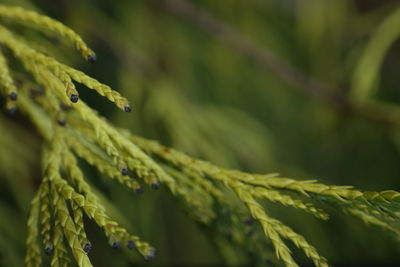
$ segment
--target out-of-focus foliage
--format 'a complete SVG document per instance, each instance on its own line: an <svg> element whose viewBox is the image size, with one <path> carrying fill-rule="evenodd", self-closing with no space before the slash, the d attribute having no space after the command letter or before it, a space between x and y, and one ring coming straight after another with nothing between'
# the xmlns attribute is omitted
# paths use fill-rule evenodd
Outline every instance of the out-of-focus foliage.
<svg viewBox="0 0 400 267"><path fill-rule="evenodd" d="M185 18L174 13L181 1L122 0L82 1L7 1L0 2L41 10L76 30L97 52L99 62L96 66L81 65L78 57L56 38L43 43L41 37L22 29L28 39L36 40L62 62L74 65L118 90L133 103L134 111L128 118L91 92L79 91L82 98L119 126L224 167L262 173L279 172L286 176L308 179L316 177L325 184L349 184L368 190L398 189L400 169L399 94L397 89L399 58L397 21L400 5L395 1L381 1L374 5L365 1L327 0L290 0L186 1L202 12L231 27L236 32L289 65L299 69L308 76L327 84L358 108L339 108L335 103L308 94L303 85L294 86L275 73L269 71L229 44L233 41L203 30L217 25L197 25L195 17ZM205 238L202 230L183 214L177 203L165 192L148 192L138 198L117 185L98 179L99 173L87 166L86 172L91 182L101 189L104 197L120 210L114 215L154 245L160 251L155 265L209 265L242 263L252 251L243 251L243 255L231 251L217 252L214 241ZM40 179L39 163L36 156L40 150L40 137L36 136L32 127L21 118L10 120L0 116L1 133L0 170L2 188L0 235L1 259L5 266L20 266L24 248L22 241L28 203ZM381 264L399 262L399 246L392 237L376 227L363 227L358 219L340 214L328 205L324 206L332 215L328 222L322 222L308 215L263 202L268 213L283 221L300 233L334 264L375 262ZM116 251L110 251L95 227L89 227L88 235L96 244L91 257L95 266L129 266L142 260ZM302 265L310 263L299 250L294 250L294 258ZM173 8L166 7L164 3L173 3ZM389 123L381 118L389 118Z"/></svg>

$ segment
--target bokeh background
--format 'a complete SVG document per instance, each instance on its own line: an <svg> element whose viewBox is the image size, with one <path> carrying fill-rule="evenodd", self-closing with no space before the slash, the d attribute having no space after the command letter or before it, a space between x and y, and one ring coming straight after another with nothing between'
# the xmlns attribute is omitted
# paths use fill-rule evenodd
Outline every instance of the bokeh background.
<svg viewBox="0 0 400 267"><path fill-rule="evenodd" d="M98 61L94 66L84 62L75 51L54 37L43 43L60 61L70 64L114 88L130 99L134 109L132 113L123 113L95 93L80 87L81 98L117 125L128 128L133 132L226 167L261 173L280 172L283 176L301 179L316 179L327 184L351 185L364 190L400 189L400 75L400 5L400 1L324 0L100 0L37 0L33 1L3 0L2 2L33 8L63 22L78 32L97 53ZM210 239L180 208L179 204L164 190L135 196L119 185L103 180L98 173L87 167L88 178L97 186L105 198L117 207L119 216L127 225L157 248L158 256L154 262L146 263L137 256L110 249L102 235L94 226L88 230L94 246L91 258L95 266L215 266L226 264ZM0 115L0 178L0 227L0 266L22 266L24 248L26 215L32 193L40 176L40 139L21 113L13 119ZM322 222L300 212L268 204L269 212L303 234L335 266L395 266L400 263L400 246L389 235L376 228L366 226L360 221L327 207L332 215L330 221ZM299 250L294 249L295 257L304 266L311 266Z"/></svg>

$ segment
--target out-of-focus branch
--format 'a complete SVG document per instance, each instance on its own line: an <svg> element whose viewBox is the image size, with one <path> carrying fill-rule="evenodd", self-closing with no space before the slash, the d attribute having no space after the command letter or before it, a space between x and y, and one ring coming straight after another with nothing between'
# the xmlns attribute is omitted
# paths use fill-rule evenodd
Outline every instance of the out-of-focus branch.
<svg viewBox="0 0 400 267"><path fill-rule="evenodd" d="M362 105L355 102L346 96L340 88L335 88L311 77L299 69L292 66L282 61L266 48L259 46L225 23L221 21L187 1L183 0L149 0L155 7L161 8L172 14L182 18L188 21L207 33L208 33L245 56L257 65L267 71L272 73L287 83L290 87L322 100L341 110L351 111L368 119L391 124L400 124L400 109L389 109L384 106L371 103Z"/></svg>
<svg viewBox="0 0 400 267"><path fill-rule="evenodd" d="M264 48L259 47L254 43L228 25L195 6L188 1L182 0L153 0L151 1L171 13L187 20L201 29L217 38L222 42L236 50L250 59L256 64L268 71L273 73L292 86L313 95L335 103L341 106L347 105L346 101L341 95L336 93L333 89L317 81L311 79L299 70L285 63L279 59L270 51Z"/></svg>

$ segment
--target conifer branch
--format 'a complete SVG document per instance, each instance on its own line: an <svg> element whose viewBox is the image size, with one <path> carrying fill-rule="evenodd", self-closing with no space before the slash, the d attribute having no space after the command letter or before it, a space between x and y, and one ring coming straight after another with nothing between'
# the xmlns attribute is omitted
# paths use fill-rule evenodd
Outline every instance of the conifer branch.
<svg viewBox="0 0 400 267"><path fill-rule="evenodd" d="M376 225L392 232L399 240L400 226L399 220L400 204L400 193L391 190L379 192L364 192L348 186L325 185L312 180L298 180L280 177L276 174L254 174L223 168L209 162L191 157L179 151L161 145L154 141L136 136L123 129L118 129L83 102L78 100L78 92L75 87L74 81L84 84L115 104L119 108L127 112L131 109L127 99L106 85L31 48L29 42L20 38L5 26L0 26L0 42L11 50L28 72L21 77L18 101L11 99L32 122L43 137L44 147L42 158L43 177L32 201L28 222L27 251L25 261L26 265L34 267L42 265L42 251L51 256L51 266L66 266L70 260L69 250L79 267L92 267L88 254L92 245L87 236L83 216L86 216L102 229L111 247L117 249L123 246L129 249L135 249L147 260L155 258L155 249L137 236L132 234L114 218L110 214L93 187L89 184L77 158L83 159L106 176L137 193L143 193L143 184L155 189L164 186L184 207L188 214L210 231L227 232L234 243L244 247L256 247L262 257L266 255L264 251L267 240L271 242L276 255L286 266L298 266L284 240L291 240L317 266L328 266L327 260L302 236L278 220L271 217L261 204L262 199L301 210L322 219L328 219L327 213L307 200L315 200L334 204L368 223ZM73 43L88 60L93 53L74 32L61 24L34 12L0 5L0 16L33 23L58 34L63 38ZM13 72L8 70L7 58L0 55L0 66L6 70L0 77L0 82L5 88L6 97L17 91L12 86ZM243 226L250 223L249 216L261 227L251 229L259 233L253 237ZM32 94L28 85L33 82L42 86L41 94ZM232 39L235 35L225 28L217 29ZM239 47L250 49L247 43L241 43ZM277 72L286 75L283 70L278 65ZM69 249L63 244L66 239Z"/></svg>

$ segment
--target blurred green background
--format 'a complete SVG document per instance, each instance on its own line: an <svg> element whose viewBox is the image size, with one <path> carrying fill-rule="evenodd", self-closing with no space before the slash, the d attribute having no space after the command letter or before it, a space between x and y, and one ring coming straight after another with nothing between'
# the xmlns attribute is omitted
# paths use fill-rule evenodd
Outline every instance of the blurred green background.
<svg viewBox="0 0 400 267"><path fill-rule="evenodd" d="M113 105L91 91L79 88L82 99L118 125L128 128L133 132L226 167L261 173L279 172L284 176L299 179L317 179L326 184L352 185L364 190L400 189L400 90L399 86L400 48L398 40L400 35L400 1L300 0L238 0L234 1L212 0L160 0L65 0L5 1L1 2L36 8L76 30L97 53L98 63L91 65L81 60L77 53L54 38L48 39L49 51L61 61L72 65L114 88L130 99L134 108L131 114L121 113ZM109 249L106 241L95 227L88 232L94 246L91 258L95 266L216 266L225 263L209 238L180 208L178 203L163 190L135 196L117 184L102 180L94 170L87 168L88 177L115 206L127 226L157 247L158 257L154 262L145 263L137 256ZM40 141L23 117L11 120L0 117L2 135L10 135L7 142L1 146L0 157L1 192L0 263L7 266L22 264L25 218L34 181L40 179L40 163L36 156L40 151ZM320 222L308 215L269 204L269 212L301 233L335 266L387 266L400 264L400 247L389 235L373 227L367 227L358 220L327 207L332 215L329 222ZM295 258L305 266L311 265L295 248ZM11 239L16 249L7 249ZM311 80L324 85L320 89ZM17 150L22 140L24 148Z"/></svg>

